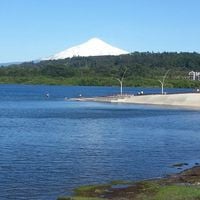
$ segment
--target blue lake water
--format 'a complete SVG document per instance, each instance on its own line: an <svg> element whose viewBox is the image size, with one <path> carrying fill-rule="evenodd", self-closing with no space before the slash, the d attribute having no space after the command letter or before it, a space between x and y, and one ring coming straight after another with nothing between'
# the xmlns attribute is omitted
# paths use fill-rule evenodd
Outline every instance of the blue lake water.
<svg viewBox="0 0 200 200"><path fill-rule="evenodd" d="M70 194L73 188L83 184L104 183L111 180L117 180L121 179L130 180L146 179L163 176L167 174L179 171L171 167L172 164L179 162L186 162L190 164L189 167L196 162L200 162L200 111L180 108L172 108L152 106L82 102L74 102L64 101L64 97L77 97L80 93L84 96L99 96L111 94L116 94L120 89L116 87L80 87L46 86L6 85L0 85L0 200L16 199L43 200L53 200L60 195ZM160 92L160 89L129 88L125 88L125 93L136 93L141 90L147 93ZM167 92L186 91L190 90L168 89ZM44 95L47 93L51 94L49 98Z"/></svg>

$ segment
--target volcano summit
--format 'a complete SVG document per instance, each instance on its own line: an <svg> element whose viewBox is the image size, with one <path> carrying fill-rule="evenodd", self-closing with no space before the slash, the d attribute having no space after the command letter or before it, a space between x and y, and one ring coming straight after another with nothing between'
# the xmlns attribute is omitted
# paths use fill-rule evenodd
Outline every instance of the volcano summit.
<svg viewBox="0 0 200 200"><path fill-rule="evenodd" d="M110 45L103 41L97 38L93 38L82 44L72 47L48 57L41 60L52 60L63 59L68 58L81 56L82 57L95 56L114 55L119 55L126 54L130 53L126 51Z"/></svg>

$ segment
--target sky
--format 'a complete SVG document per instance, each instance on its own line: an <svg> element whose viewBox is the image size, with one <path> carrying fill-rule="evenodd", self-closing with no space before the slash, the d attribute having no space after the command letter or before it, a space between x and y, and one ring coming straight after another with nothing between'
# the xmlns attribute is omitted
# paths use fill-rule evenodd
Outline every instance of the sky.
<svg viewBox="0 0 200 200"><path fill-rule="evenodd" d="M35 60L52 55L65 49L81 43L85 42L91 38L97 37L112 45L130 52L139 51L143 52L146 51L161 52L165 51L192 52L200 52L200 0L0 0L0 63L20 61L26 61Z"/></svg>

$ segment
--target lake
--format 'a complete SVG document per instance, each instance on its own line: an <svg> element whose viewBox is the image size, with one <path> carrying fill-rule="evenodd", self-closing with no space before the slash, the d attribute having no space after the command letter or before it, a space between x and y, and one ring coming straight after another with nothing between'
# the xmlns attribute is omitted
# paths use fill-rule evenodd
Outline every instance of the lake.
<svg viewBox="0 0 200 200"><path fill-rule="evenodd" d="M84 87L13 85L0 85L0 183L0 200L6 200L10 199L52 200L61 195L70 194L75 187L86 184L103 183L113 180L138 180L159 177L179 171L171 166L175 163L182 162L188 162L190 167L200 160L200 111L178 108L139 105L65 101L64 98L76 97L80 95L85 96L100 96L119 93L119 87ZM153 93L160 92L160 89L130 88L125 88L125 93L136 93L142 90L146 93ZM166 92L179 92L190 91L189 89L167 89ZM49 98L45 97L48 92Z"/></svg>

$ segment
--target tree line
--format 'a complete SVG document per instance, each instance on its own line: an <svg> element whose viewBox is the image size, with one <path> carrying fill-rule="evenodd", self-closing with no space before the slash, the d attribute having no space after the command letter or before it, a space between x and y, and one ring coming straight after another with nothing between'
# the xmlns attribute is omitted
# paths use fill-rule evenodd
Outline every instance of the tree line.
<svg viewBox="0 0 200 200"><path fill-rule="evenodd" d="M130 54L117 56L104 56L82 57L76 57L64 59L35 62L27 62L15 65L11 65L6 67L0 67L0 83L19 83L42 84L53 84L76 85L116 85L120 84L115 80L123 74L125 68L127 69L124 81L124 85L131 86L159 86L159 81L165 73L166 71L171 70L168 74L166 83L168 87L200 87L200 81L191 81L187 79L188 73L190 71L200 71L200 54L195 52L191 53L183 52L179 53L175 52L165 52L161 53L147 52L135 52Z"/></svg>

